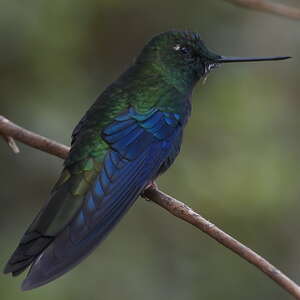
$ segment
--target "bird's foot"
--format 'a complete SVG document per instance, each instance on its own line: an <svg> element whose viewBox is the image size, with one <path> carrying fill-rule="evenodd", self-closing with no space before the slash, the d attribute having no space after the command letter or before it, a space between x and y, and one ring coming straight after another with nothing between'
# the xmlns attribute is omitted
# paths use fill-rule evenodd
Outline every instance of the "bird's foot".
<svg viewBox="0 0 300 300"><path fill-rule="evenodd" d="M155 181L151 181L145 188L143 192L141 193L141 197L148 201L150 201L152 200L147 197L147 192L146 194L147 189L153 189L157 190L158 188L158 186Z"/></svg>

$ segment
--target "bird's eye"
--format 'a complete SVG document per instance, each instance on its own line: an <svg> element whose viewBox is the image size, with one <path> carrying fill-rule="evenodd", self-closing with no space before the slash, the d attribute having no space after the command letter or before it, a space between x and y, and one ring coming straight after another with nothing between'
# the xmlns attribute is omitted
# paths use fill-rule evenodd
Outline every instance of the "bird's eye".
<svg viewBox="0 0 300 300"><path fill-rule="evenodd" d="M176 51L179 51L181 47L179 44L177 44L172 48Z"/></svg>
<svg viewBox="0 0 300 300"><path fill-rule="evenodd" d="M179 52L183 54L187 54L189 53L189 49L187 47L183 46L179 45L181 44L176 44L173 48L174 50Z"/></svg>

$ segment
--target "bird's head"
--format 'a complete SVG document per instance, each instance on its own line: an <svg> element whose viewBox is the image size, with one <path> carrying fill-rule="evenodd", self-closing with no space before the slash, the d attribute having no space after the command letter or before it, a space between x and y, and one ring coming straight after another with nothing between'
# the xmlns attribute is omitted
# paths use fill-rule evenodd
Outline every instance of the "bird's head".
<svg viewBox="0 0 300 300"><path fill-rule="evenodd" d="M209 50L207 48L198 33L187 31L169 31L160 34L152 38L148 44L144 48L135 63L142 64L151 64L158 72L162 74L164 78L173 83L188 85L192 87L201 77L205 77L209 72L220 64L224 63L237 62L264 61L269 60L280 60L290 58L288 57L274 57L252 58L226 57L216 54Z"/></svg>

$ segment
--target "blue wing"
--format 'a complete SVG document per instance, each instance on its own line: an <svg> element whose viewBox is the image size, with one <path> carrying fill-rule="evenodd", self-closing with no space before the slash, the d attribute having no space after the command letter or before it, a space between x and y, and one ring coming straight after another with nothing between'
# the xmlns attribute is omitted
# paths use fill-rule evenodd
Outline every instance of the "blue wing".
<svg viewBox="0 0 300 300"><path fill-rule="evenodd" d="M128 111L116 118L114 122L103 130L102 137L112 147L105 157L103 165L91 188L85 196L83 205L74 218L37 259L33 264L22 286L23 289L31 289L53 280L66 272L76 265L92 251L105 237L138 197L141 192L150 181L155 179L159 173L165 170L178 153L181 141L182 125L180 115L171 113L164 113L154 108L145 114L137 113L133 108Z"/></svg>

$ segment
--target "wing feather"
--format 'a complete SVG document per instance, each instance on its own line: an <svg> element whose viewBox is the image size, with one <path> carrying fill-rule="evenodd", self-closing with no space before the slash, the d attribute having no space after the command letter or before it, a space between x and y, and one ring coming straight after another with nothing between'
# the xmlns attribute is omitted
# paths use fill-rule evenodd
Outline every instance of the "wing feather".
<svg viewBox="0 0 300 300"><path fill-rule="evenodd" d="M132 108L115 118L113 122L102 130L101 137L110 146L103 159L99 162L100 170L98 174L89 185L89 189L82 198L81 205L78 210L62 231L57 234L51 241L42 248L32 248L30 253L35 255L31 268L22 286L23 290L31 289L51 281L60 276L75 266L95 248L106 236L134 202L148 183L156 177L172 152L172 145L180 142L182 127L177 117L172 114L166 115L156 108L142 114L133 109ZM83 167L88 172L92 161L88 157L84 156L86 160ZM23 268L27 267L21 261L17 263ZM76 138L80 134L77 129L74 135ZM70 165L76 171L77 165ZM78 185L76 189L83 189ZM15 272L19 271L16 266Z"/></svg>

